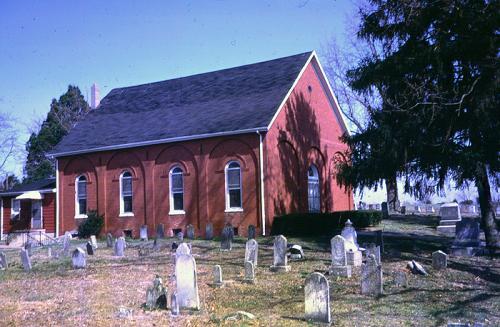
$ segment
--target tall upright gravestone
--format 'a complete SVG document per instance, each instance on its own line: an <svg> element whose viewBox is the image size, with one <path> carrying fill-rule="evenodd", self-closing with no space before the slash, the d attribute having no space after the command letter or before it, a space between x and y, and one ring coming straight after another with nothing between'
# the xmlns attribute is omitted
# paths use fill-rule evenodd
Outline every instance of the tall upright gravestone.
<svg viewBox="0 0 500 327"><path fill-rule="evenodd" d="M258 244L256 240L255 239L251 239L246 242L245 255L245 262L250 261L256 268L258 261Z"/></svg>
<svg viewBox="0 0 500 327"><path fill-rule="evenodd" d="M106 236L106 244L108 248L112 248L113 246L113 237L111 233L107 233Z"/></svg>
<svg viewBox="0 0 500 327"><path fill-rule="evenodd" d="M290 270L290 266L287 263L287 239L283 235L279 235L275 237L273 246L274 254L273 264L271 267L271 271L280 272L286 272Z"/></svg>
<svg viewBox="0 0 500 327"><path fill-rule="evenodd" d="M195 259L190 255L181 255L176 259L175 273L177 289L177 300L179 308L194 309L198 310L200 307L197 282L197 272Z"/></svg>
<svg viewBox="0 0 500 327"><path fill-rule="evenodd" d="M164 224L161 223L157 225L156 232L156 237L162 239L165 237L165 233Z"/></svg>
<svg viewBox="0 0 500 327"><path fill-rule="evenodd" d="M189 240L194 240L195 236L195 230L193 225L192 224L188 224L186 228L186 238L191 239Z"/></svg>
<svg viewBox="0 0 500 327"><path fill-rule="evenodd" d="M244 265L244 281L247 283L251 283L251 284L255 283L255 271L253 263L250 261L246 261Z"/></svg>
<svg viewBox="0 0 500 327"><path fill-rule="evenodd" d="M146 225L142 225L140 228L140 239L143 241L148 241L148 226Z"/></svg>
<svg viewBox="0 0 500 327"><path fill-rule="evenodd" d="M341 235L337 235L331 239L331 260L330 273L331 275L344 277L351 278L352 270L351 266L347 265L347 259L345 245L345 240Z"/></svg>
<svg viewBox="0 0 500 327"><path fill-rule="evenodd" d="M222 270L220 265L215 265L213 271L214 283L212 284L216 287L223 287L224 283L223 282L222 274Z"/></svg>
<svg viewBox="0 0 500 327"><path fill-rule="evenodd" d="M69 256L70 247L71 243L71 239L72 239L71 233L67 232L66 231L64 236L63 243L63 255L65 256Z"/></svg>
<svg viewBox="0 0 500 327"><path fill-rule="evenodd" d="M205 240L212 240L214 235L213 234L213 224L208 222L205 228Z"/></svg>
<svg viewBox="0 0 500 327"><path fill-rule="evenodd" d="M230 224L226 224L226 225L223 229L221 237L221 250L226 251L230 251L232 248L232 243L234 236L234 232L233 228Z"/></svg>
<svg viewBox="0 0 500 327"><path fill-rule="evenodd" d="M382 294L383 290L382 267L378 264L376 259L374 255L369 255L366 260L366 263L361 265L361 294L366 295L374 296L378 296Z"/></svg>
<svg viewBox="0 0 500 327"><path fill-rule="evenodd" d="M8 268L8 265L7 258L4 252L0 252L0 270L3 270Z"/></svg>
<svg viewBox="0 0 500 327"><path fill-rule="evenodd" d="M306 279L305 286L305 319L325 323L330 323L331 321L330 298L328 281L325 276L318 272L314 272Z"/></svg>
<svg viewBox="0 0 500 327"><path fill-rule="evenodd" d="M20 254L21 260L23 267L24 271L27 272L31 271L32 267L31 262L31 260L26 250L25 249L21 249Z"/></svg>
<svg viewBox="0 0 500 327"><path fill-rule="evenodd" d="M98 248L98 246L97 242L96 237L95 235L91 235L90 238L90 242L93 248L96 249Z"/></svg>
<svg viewBox="0 0 500 327"><path fill-rule="evenodd" d="M125 239L122 235L122 237L120 237L115 241L114 248L114 255L119 257L123 257L124 256L124 252L126 245Z"/></svg>

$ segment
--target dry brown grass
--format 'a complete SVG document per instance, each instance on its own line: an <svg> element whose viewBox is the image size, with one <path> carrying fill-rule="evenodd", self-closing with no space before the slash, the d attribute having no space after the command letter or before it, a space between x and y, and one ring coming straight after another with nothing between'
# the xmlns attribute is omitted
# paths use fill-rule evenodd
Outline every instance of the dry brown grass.
<svg viewBox="0 0 500 327"><path fill-rule="evenodd" d="M220 325L293 326L308 325L303 319L303 286L306 276L314 271L327 271L329 262L329 252L322 240L291 240L304 245L307 258L303 261L290 263L293 271L282 274L269 272L272 261L271 238L260 239L259 264L256 270L256 285L243 284L244 239L239 239L232 252L219 252L218 243L198 240L193 242L193 251L197 264L201 311L184 314L175 318L170 317L169 311L146 311L142 309L147 288L157 274L162 277L170 293L174 287L172 257L168 248L144 257L139 257L136 248L140 243L135 241L126 251L126 258L113 258L111 249L101 248L106 245L101 242L95 256L88 258L87 270L72 270L69 258L55 260L46 257L46 250L36 249L33 255L33 271L29 273L22 272L17 251L7 251L11 265L7 271L0 272L0 326L163 326L172 325L187 326ZM500 325L500 261L485 258L463 259L451 259L450 268L442 272L434 272L430 266L430 250L417 248L417 252L403 252L400 256L385 256L383 260L385 295L377 299L359 295L359 269L350 280L329 278L331 290L332 316L337 326L438 326L446 324L447 320L458 321L487 320L491 326ZM408 258L417 258L430 271L430 277L410 276L409 288L399 288L393 285L391 272L404 269ZM220 289L211 288L212 270L214 264L221 264L226 286ZM239 310L247 311L257 316L255 321L225 322L224 317ZM133 310L130 317L120 318L118 312L120 307ZM163 247L169 247L173 240L163 240ZM397 241L387 243L389 248ZM82 244L75 241L74 246Z"/></svg>

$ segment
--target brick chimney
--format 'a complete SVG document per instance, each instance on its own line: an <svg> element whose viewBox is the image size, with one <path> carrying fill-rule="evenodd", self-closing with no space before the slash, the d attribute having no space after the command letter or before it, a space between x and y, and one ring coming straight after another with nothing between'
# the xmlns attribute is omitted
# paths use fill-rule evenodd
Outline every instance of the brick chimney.
<svg viewBox="0 0 500 327"><path fill-rule="evenodd" d="M94 83L91 87L91 105L90 103L91 109L95 109L99 106L100 102L100 92L98 87L96 83Z"/></svg>

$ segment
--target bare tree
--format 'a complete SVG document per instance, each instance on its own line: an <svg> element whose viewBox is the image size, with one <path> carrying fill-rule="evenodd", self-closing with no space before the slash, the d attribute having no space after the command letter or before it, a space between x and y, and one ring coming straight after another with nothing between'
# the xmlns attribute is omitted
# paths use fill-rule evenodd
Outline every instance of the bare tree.
<svg viewBox="0 0 500 327"><path fill-rule="evenodd" d="M8 115L4 113L0 112L0 176L7 174L9 164L19 156L20 150L20 146L18 140L18 134L17 130L14 125L14 120Z"/></svg>

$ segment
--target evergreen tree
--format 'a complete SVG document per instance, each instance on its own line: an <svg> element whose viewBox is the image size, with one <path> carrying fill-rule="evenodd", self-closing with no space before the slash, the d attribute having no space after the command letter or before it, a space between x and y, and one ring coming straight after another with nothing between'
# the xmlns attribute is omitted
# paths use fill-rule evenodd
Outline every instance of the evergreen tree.
<svg viewBox="0 0 500 327"><path fill-rule="evenodd" d="M49 113L39 129L38 133L32 133L26 145L27 157L24 169L25 177L24 182L29 182L41 179L55 176L55 164L54 160L48 158L46 155L71 129L77 122L89 112L90 108L78 87L69 85L67 92L62 95L59 100L53 99L51 104Z"/></svg>
<svg viewBox="0 0 500 327"><path fill-rule="evenodd" d="M351 86L360 93L382 92L381 101L371 115L369 127L361 133L345 138L350 147L352 166L343 165L340 179L346 183L372 185L380 181L387 172L394 171L406 180L405 190L421 197L430 192L441 192L447 180L452 179L459 188L474 182L477 188L482 220L488 246L494 252L500 253L500 230L492 204L490 177L497 188L499 184L500 164L499 56L500 50L499 26L500 14L500 2L475 0L429 1L370 0L367 6L361 8L361 23L358 30L358 38L377 41L381 56L367 56L360 61L357 67L349 72ZM372 163L377 163L374 170L360 169Z"/></svg>

